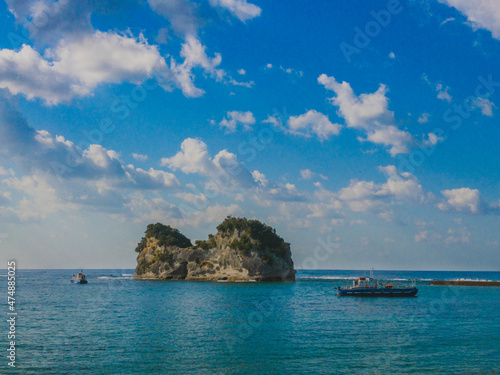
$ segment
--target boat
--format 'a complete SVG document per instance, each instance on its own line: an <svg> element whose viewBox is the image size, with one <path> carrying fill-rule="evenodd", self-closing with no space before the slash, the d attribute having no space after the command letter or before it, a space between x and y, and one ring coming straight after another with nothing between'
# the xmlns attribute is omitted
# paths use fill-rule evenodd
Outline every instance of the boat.
<svg viewBox="0 0 500 375"><path fill-rule="evenodd" d="M373 277L373 268L370 272L370 277L358 277L358 279L353 281L353 285L349 287L337 287L337 296L347 296L370 297L415 297L419 290L416 288L414 283L410 286L397 286L391 283L383 283Z"/></svg>
<svg viewBox="0 0 500 375"><path fill-rule="evenodd" d="M76 276L74 274L71 280L71 283L76 284L87 284L88 282L84 273L83 272L79 272Z"/></svg>

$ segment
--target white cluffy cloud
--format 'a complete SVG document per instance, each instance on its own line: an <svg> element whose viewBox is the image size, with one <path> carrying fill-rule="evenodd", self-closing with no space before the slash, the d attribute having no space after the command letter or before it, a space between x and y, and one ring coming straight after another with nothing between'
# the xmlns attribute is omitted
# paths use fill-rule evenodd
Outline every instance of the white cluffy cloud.
<svg viewBox="0 0 500 375"><path fill-rule="evenodd" d="M302 77L304 72L296 69L290 68L284 68L284 67L280 65L280 70L288 74L293 75L291 74L298 76L298 77Z"/></svg>
<svg viewBox="0 0 500 375"><path fill-rule="evenodd" d="M61 136L54 136L45 130L36 130L29 126L20 113L14 109L12 103L0 100L0 137L5 143L5 147L1 150L0 154L16 162L24 169L33 173L55 175L60 179L84 179L88 181L101 181L106 180L106 185L113 188L124 187L136 189L174 189L180 187L178 180L172 173L153 169L146 171L124 163L120 158L120 154L96 144L89 144L84 147L79 147L70 141Z"/></svg>
<svg viewBox="0 0 500 375"><path fill-rule="evenodd" d="M494 103L489 100L485 98L478 98L476 102L478 106L481 109L481 113L486 116L491 117L493 116L493 107L496 107Z"/></svg>
<svg viewBox="0 0 500 375"><path fill-rule="evenodd" d="M330 99L333 105L339 108L338 114L345 119L347 126L353 128L361 130L366 133L366 139L358 138L362 141L368 141L389 147L389 151L392 156L402 153L409 153L409 145L414 141L410 133L398 129L395 125L394 113L388 110L388 99L386 96L388 89L382 83L376 92L369 94L363 94L356 96L349 83L345 82L339 83L332 77L323 74L318 77L318 82L328 90L334 91L336 96Z"/></svg>
<svg viewBox="0 0 500 375"><path fill-rule="evenodd" d="M476 214L484 213L486 206L478 189L462 188L459 189L444 190L441 192L446 199L446 201L439 203L437 207L444 211L452 211Z"/></svg>
<svg viewBox="0 0 500 375"><path fill-rule="evenodd" d="M426 194L417 178L409 173L399 173L394 165L384 166L378 169L387 176L387 180L381 183L352 179L349 185L337 191L329 191L319 182L313 183L317 189L307 202L307 208L310 212L304 214L309 218L329 217L336 220L345 216L345 210L374 214L386 221L394 221L397 216L391 207L406 203L416 205L425 205L433 199L432 194ZM304 172L305 177L310 177L310 172Z"/></svg>
<svg viewBox="0 0 500 375"><path fill-rule="evenodd" d="M207 145L201 140L191 138L187 138L182 142L180 151L175 155L169 158L161 158L161 165L166 166L174 170L180 170L186 174L199 174L213 180L219 180L223 186L230 187L234 185L244 187L254 186L255 183L251 173L244 167L235 154L231 153L224 149L219 152L212 158L209 154Z"/></svg>
<svg viewBox="0 0 500 375"><path fill-rule="evenodd" d="M256 170L251 173L238 159L236 155L231 153L226 150L222 150L212 157L209 152L206 144L200 140L189 138L182 142L180 151L175 155L169 158L163 158L160 163L175 170L179 169L186 174L196 174L206 178L205 185L211 192L230 194L240 190L234 197L235 200L245 200L240 191L243 189L248 197L252 197L258 205L267 207L284 202L296 202L304 200L304 193L298 190L294 184L288 183L276 183L267 179L264 174Z"/></svg>
<svg viewBox="0 0 500 375"><path fill-rule="evenodd" d="M60 102L69 100L76 96L87 96L99 83L118 83L126 81L138 84L156 72L166 72L168 69L164 60L160 55L156 47L149 45L143 37L135 38L113 33L105 33L98 31L79 39L62 40L55 48L46 50L43 57L30 46L25 45L18 51L6 49L0 50L0 87L8 89L12 94L24 94L27 98L32 99L36 97L44 99L48 104L56 104Z"/></svg>
<svg viewBox="0 0 500 375"><path fill-rule="evenodd" d="M321 142L328 139L334 135L338 135L342 125L331 123L327 116L315 110L310 110L304 114L297 116L291 116L288 120L288 132L295 135L306 137L311 137L315 134Z"/></svg>
<svg viewBox="0 0 500 375"><path fill-rule="evenodd" d="M321 174L318 174L308 169L304 169L306 170L300 170L300 174L302 178L306 180L310 180L316 177L317 176L318 176L322 179L325 180L329 179L327 177Z"/></svg>
<svg viewBox="0 0 500 375"><path fill-rule="evenodd" d="M425 72L422 76L422 79L428 84L436 90L438 99L447 101L450 104L453 99L453 98L449 93L450 88L449 86L445 86L441 83L436 83L431 81Z"/></svg>
<svg viewBox="0 0 500 375"><path fill-rule="evenodd" d="M145 161L148 160L148 156L144 154L143 156L143 154L133 153L132 156L135 160L141 161Z"/></svg>
<svg viewBox="0 0 500 375"><path fill-rule="evenodd" d="M235 17L244 22L250 19L260 16L261 12L261 8L253 4L249 3L245 0L209 0L210 5L213 7L218 7L228 11Z"/></svg>
<svg viewBox="0 0 500 375"><path fill-rule="evenodd" d="M66 0L60 1L26 0L20 1L8 0L9 11L15 16L17 22L30 32L29 34L32 39L40 40L46 43L52 43L60 39L76 36L92 32L93 30L90 20L93 11L101 9L107 5L98 2L82 1L70 1Z"/></svg>
<svg viewBox="0 0 500 375"><path fill-rule="evenodd" d="M500 3L496 0L439 0L439 1L457 9L467 17L468 21L474 29L482 28L491 31L494 38L500 39Z"/></svg>
<svg viewBox="0 0 500 375"><path fill-rule="evenodd" d="M438 93L437 97L438 99L445 100L450 103L452 101L452 97L448 92L449 89L451 89L447 86L445 87L440 83L439 82L436 86L436 90Z"/></svg>
<svg viewBox="0 0 500 375"><path fill-rule="evenodd" d="M228 76L224 70L218 68L221 62L221 55L215 52L214 57L209 57L198 36L198 30L203 23L196 12L198 5L188 0L148 0L152 9L170 21L171 29L184 40L181 46L180 57L184 60L178 61L171 55L169 63L160 54L157 46L149 44L141 33L138 37L131 36L130 31L122 33L97 31L93 28L90 21L93 11L106 8L106 5L85 1L80 2L27 0L10 2L9 9L20 23L29 30L31 40L41 41L46 44L35 43L36 48L25 44L16 49L0 49L0 88L8 89L12 94L21 94L30 99L41 98L49 105L53 105L80 97L92 95L95 88L100 84L130 82L134 84L140 84L145 80L154 76L164 90L171 91L175 87L181 89L185 97L200 97L205 91L195 86L193 69L201 68L204 73L217 81L232 85L251 87L254 82L239 82ZM246 8L249 13L254 5L241 1L233 1L221 0L219 5L228 7L241 16ZM43 53L36 49L40 46L47 47ZM126 5L117 5L118 8Z"/></svg>
<svg viewBox="0 0 500 375"><path fill-rule="evenodd" d="M244 112L236 111L227 111L227 117L221 120L219 124L221 128L226 128L226 133L230 133L235 132L238 124L242 124L245 130L249 130L253 124L255 124L256 120L252 112L248 111Z"/></svg>
<svg viewBox="0 0 500 375"><path fill-rule="evenodd" d="M364 181L352 180L349 186L341 189L338 194L339 199L346 202L351 210L356 212L367 211L373 211L377 212L384 209L386 205L380 200L388 198L393 198L397 200L420 204L425 202L426 196L419 182L415 176L409 173L399 174L393 164L385 167L380 167L379 170L388 176L387 183L378 184L371 181Z"/></svg>
<svg viewBox="0 0 500 375"><path fill-rule="evenodd" d="M418 118L417 122L421 124L427 123L429 122L429 118L430 114L428 113L422 113L420 117Z"/></svg>

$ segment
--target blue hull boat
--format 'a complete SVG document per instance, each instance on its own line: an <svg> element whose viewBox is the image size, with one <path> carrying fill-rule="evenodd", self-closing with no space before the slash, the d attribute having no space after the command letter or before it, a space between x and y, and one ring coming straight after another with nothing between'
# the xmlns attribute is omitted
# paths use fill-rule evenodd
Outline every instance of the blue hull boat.
<svg viewBox="0 0 500 375"><path fill-rule="evenodd" d="M353 285L350 287L337 287L337 296L346 296L369 297L415 297L419 290L415 287L415 283L410 286L395 286L391 284L381 282L373 277L373 269L371 269L369 278L362 277L358 277L358 279L353 281Z"/></svg>
<svg viewBox="0 0 500 375"><path fill-rule="evenodd" d="M89 282L86 280L73 280L72 278L71 283L76 284L86 284Z"/></svg>
<svg viewBox="0 0 500 375"><path fill-rule="evenodd" d="M361 288L337 289L337 296L348 296L371 297L414 297L418 293L418 289L414 287L409 288Z"/></svg>

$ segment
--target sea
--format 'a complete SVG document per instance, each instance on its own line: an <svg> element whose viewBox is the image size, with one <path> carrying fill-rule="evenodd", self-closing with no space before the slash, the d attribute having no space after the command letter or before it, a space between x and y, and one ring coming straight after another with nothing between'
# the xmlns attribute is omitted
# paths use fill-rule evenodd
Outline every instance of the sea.
<svg viewBox="0 0 500 375"><path fill-rule="evenodd" d="M70 284L71 275L81 270L18 270L16 277L15 312L15 368L8 366L9 358L7 284L5 271L0 274L1 308L0 341L0 374L281 374L496 374L500 372L500 287L432 286L427 284L432 280L485 280L500 281L500 272L380 271L375 271L376 278L403 284L416 282L419 292L415 298L377 298L337 297L334 287L350 285L355 277L368 275L366 271L344 270L298 270L296 283L239 283L133 280L133 270L84 270L89 282L86 286Z"/></svg>

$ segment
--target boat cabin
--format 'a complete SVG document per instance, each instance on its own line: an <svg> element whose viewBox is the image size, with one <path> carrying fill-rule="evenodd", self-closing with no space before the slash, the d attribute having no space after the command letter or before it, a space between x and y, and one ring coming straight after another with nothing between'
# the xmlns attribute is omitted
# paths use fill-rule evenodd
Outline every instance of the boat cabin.
<svg viewBox="0 0 500 375"><path fill-rule="evenodd" d="M377 280L371 277L367 278L363 277L358 277L358 279L357 280L353 280L353 288L378 288L378 285Z"/></svg>

